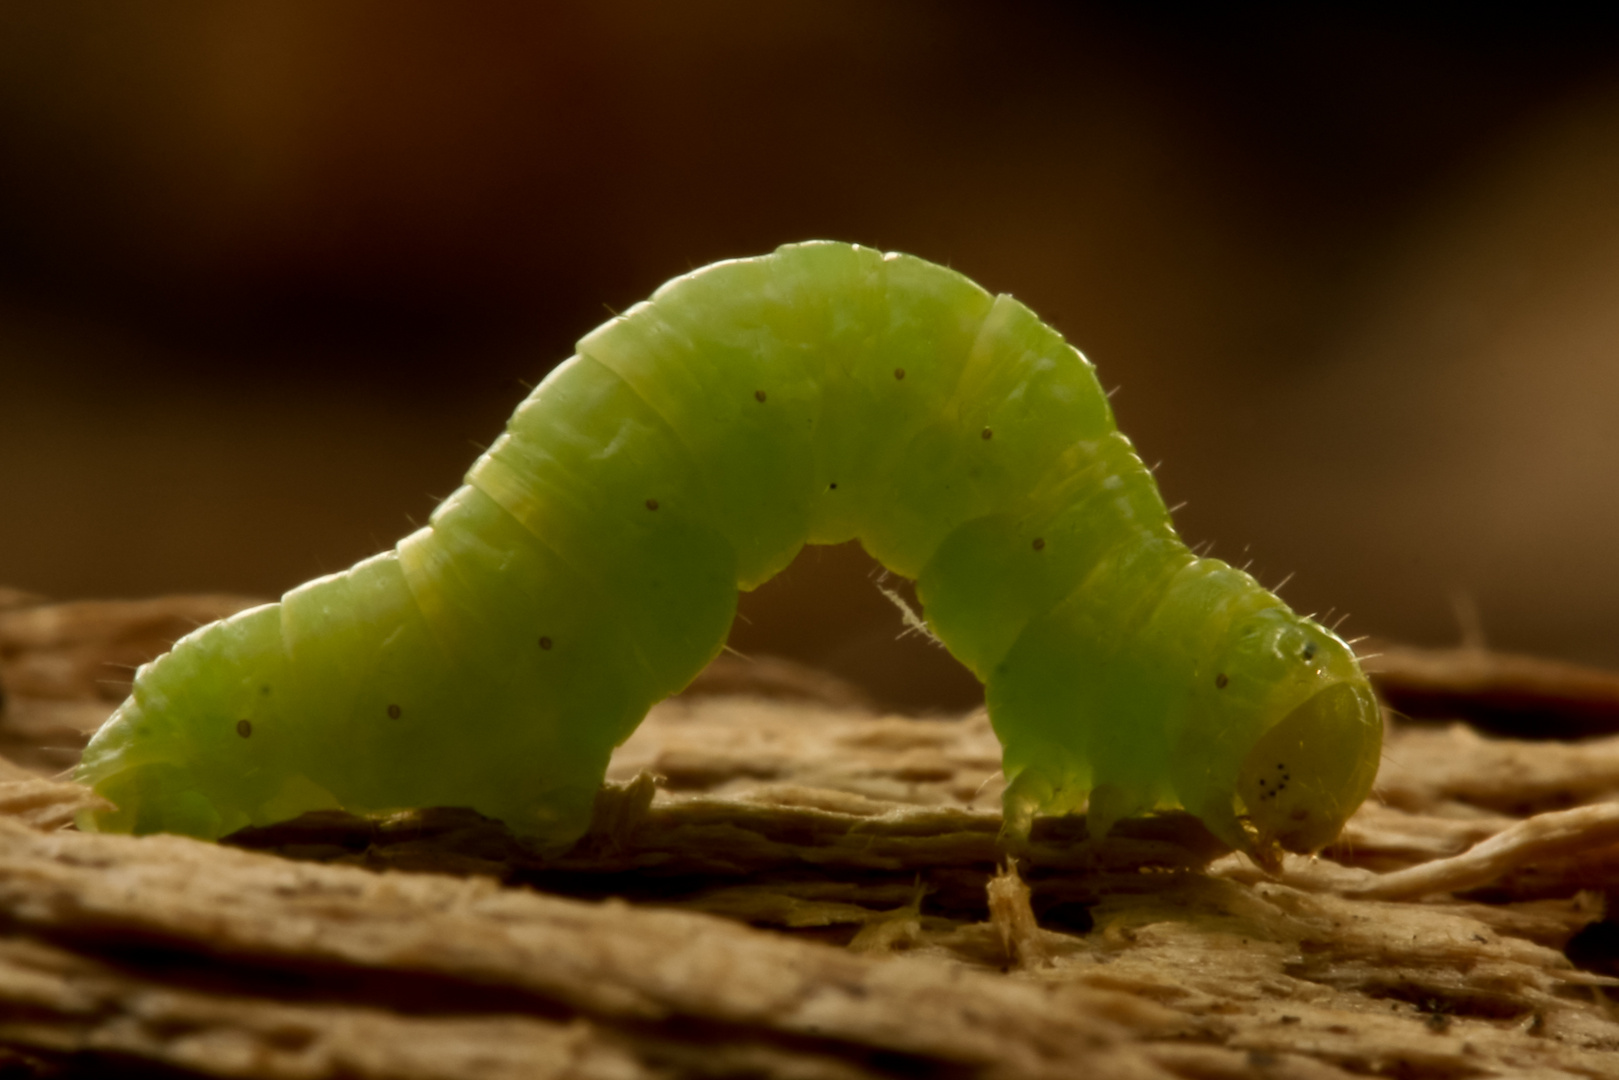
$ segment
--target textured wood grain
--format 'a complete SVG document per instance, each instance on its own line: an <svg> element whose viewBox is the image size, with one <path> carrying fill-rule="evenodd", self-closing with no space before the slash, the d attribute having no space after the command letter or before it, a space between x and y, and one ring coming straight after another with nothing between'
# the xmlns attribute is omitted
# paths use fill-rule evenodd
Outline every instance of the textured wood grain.
<svg viewBox="0 0 1619 1080"><path fill-rule="evenodd" d="M78 787L14 767L0 772L0 1063L21 1075L133 1075L152 1067L238 1077L1117 1076L1127 1077L1612 1076L1619 1060L1619 1027L1609 1002L1619 965L1603 897L1619 889L1611 806L1619 787L1619 738L1571 744L1490 739L1462 725L1394 730L1375 797L1320 860L1289 858L1276 878L1222 849L1187 815L1160 815L1092 841L1081 819L1042 822L1012 862L997 844L998 748L982 716L925 720L880 716L813 690L813 677L796 670L764 698L708 695L666 703L620 752L590 835L562 859L547 859L470 810L437 809L366 819L333 813L235 836L229 844L79 834L63 827L88 796ZM54 702L93 713L108 706L67 679Z"/></svg>

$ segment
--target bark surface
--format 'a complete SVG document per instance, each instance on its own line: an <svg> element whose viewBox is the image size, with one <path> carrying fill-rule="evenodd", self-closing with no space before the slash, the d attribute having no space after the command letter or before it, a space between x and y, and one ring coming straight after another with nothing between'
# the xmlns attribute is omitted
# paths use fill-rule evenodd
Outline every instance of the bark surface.
<svg viewBox="0 0 1619 1080"><path fill-rule="evenodd" d="M547 860L473 812L441 808L372 819L320 814L213 845L169 837L87 836L67 826L90 794L53 778L117 699L119 670L194 620L241 605L233 598L55 606L0 591L0 750L17 764L0 767L0 1075L200 1075L246 1077L1104 1076L1108 1077L1613 1076L1618 1069L1619 924L1604 920L1606 896L1619 888L1619 737L1567 743L1490 738L1460 724L1396 728L1375 794L1320 860L1289 859L1276 879L1222 849L1192 818L1176 814L1130 823L1095 843L1079 818L1044 822L1010 865L996 845L999 747L983 718L911 719L875 715L851 688L783 663L750 667L728 657L683 697L662 705L619 753L590 834L564 858ZM1443 655L1399 660L1464 715L1472 685L1499 711L1501 679L1479 681L1479 657L1461 657L1447 683ZM1602 681L1585 673L1548 691L1561 702Z"/></svg>

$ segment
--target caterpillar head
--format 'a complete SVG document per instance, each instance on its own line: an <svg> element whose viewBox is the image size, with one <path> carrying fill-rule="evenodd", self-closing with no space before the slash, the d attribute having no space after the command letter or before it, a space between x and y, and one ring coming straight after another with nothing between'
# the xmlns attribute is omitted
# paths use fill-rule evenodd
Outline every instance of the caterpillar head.
<svg viewBox="0 0 1619 1080"><path fill-rule="evenodd" d="M1379 709L1369 686L1364 681L1336 683L1319 691L1291 711L1260 738L1243 763L1237 779L1237 791L1247 811L1247 821L1255 836L1256 854L1274 863L1274 848L1310 855L1329 844L1370 792L1379 761L1382 727Z"/></svg>
<svg viewBox="0 0 1619 1080"><path fill-rule="evenodd" d="M1245 851L1264 867L1277 868L1283 851L1311 854L1330 843L1370 791L1381 756L1382 724L1379 706L1349 646L1325 628L1274 601L1223 626L1197 668L1170 767L1177 799L1231 847Z"/></svg>
<svg viewBox="0 0 1619 1080"><path fill-rule="evenodd" d="M1283 608L1270 618L1271 626L1248 642L1264 653L1257 666L1271 674L1270 714L1277 717L1254 742L1238 768L1235 791L1251 842L1250 851L1262 865L1276 865L1281 850L1310 855L1331 843L1371 790L1380 759L1383 726L1378 702L1347 644L1326 629Z"/></svg>

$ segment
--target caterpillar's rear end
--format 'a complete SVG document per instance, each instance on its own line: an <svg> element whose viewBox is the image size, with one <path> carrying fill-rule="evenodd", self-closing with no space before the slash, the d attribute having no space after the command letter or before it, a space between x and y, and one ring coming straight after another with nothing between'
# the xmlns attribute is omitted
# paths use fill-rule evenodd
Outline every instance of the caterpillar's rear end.
<svg viewBox="0 0 1619 1080"><path fill-rule="evenodd" d="M656 701L684 685L723 645L739 587L752 588L785 567L803 544L857 539L890 570L915 578L933 630L986 683L991 715L1006 752L1008 831L1025 832L1033 814L1090 806L1093 828L1157 806L1184 804L1228 842L1266 857L1276 846L1308 851L1326 844L1370 788L1382 732L1376 705L1346 645L1222 562L1194 558L1175 535L1154 483L1114 421L1090 364L1023 306L938 265L848 245L814 242L693 272L593 333L535 391L429 524L387 553L190 637L138 676L134 695L92 743L80 774L120 806L88 825L211 836L322 806L468 805L508 821L517 831L561 844L582 831L609 754Z"/></svg>

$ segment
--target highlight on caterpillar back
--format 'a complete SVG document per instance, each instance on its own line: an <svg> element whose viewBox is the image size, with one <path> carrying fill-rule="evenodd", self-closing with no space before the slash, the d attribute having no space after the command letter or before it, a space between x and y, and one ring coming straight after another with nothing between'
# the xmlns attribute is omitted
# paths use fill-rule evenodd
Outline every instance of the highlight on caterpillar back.
<svg viewBox="0 0 1619 1080"><path fill-rule="evenodd" d="M990 717L1004 748L1006 833L1025 836L1034 815L1087 808L1093 836L1125 816L1180 804L1231 845L1271 862L1278 848L1311 853L1329 842L1371 789L1383 735L1378 705L1347 644L1220 560L1195 557L1175 534L1153 479L1115 423L1091 363L1021 304L925 260L841 243L809 242L692 271L589 334L517 409L504 432L423 527L389 551L191 634L138 672L131 695L92 740L77 774L117 807L82 820L84 828L213 836L319 809L468 805L548 844L563 845L584 830L610 754L657 701L681 689L723 646L738 596L782 570L804 544L857 540L889 570L914 579L930 630L985 683Z"/></svg>

